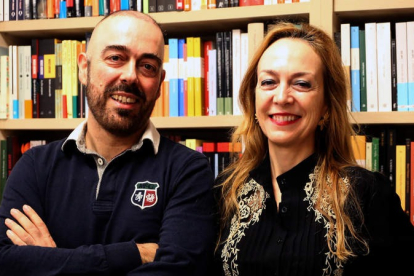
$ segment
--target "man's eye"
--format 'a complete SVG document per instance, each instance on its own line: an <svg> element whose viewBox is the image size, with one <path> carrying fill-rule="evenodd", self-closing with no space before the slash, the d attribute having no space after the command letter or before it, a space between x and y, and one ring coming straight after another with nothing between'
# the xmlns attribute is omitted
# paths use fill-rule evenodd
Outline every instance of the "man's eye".
<svg viewBox="0 0 414 276"><path fill-rule="evenodd" d="M146 70L150 70L151 71L156 72L156 67L155 67L150 64L145 64L143 65Z"/></svg>
<svg viewBox="0 0 414 276"><path fill-rule="evenodd" d="M110 56L107 58L111 61L115 61L115 62L120 60L121 59L120 56Z"/></svg>

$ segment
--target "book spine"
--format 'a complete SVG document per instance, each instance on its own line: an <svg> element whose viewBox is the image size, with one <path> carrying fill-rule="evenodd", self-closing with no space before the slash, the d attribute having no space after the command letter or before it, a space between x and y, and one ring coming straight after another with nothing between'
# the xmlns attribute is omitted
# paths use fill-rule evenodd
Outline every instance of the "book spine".
<svg viewBox="0 0 414 276"><path fill-rule="evenodd" d="M376 45L377 38L376 23L365 23L366 48L366 65L367 87L367 111L372 112L378 112L378 91L377 60L377 43Z"/></svg>
<svg viewBox="0 0 414 276"><path fill-rule="evenodd" d="M175 38L168 39L169 49L169 63L170 69L169 92L169 116L174 117L179 116L178 105L179 98L178 85L178 40L179 39Z"/></svg>
<svg viewBox="0 0 414 276"><path fill-rule="evenodd" d="M407 75L408 75L407 79L408 85L408 99L409 111L414 111L414 21L411 21L407 22Z"/></svg>
<svg viewBox="0 0 414 276"><path fill-rule="evenodd" d="M217 55L216 59L217 63L216 69L217 68L217 105L216 103L217 110L216 108L217 115L224 115L224 60L224 33L222 32L217 32L216 35L216 51Z"/></svg>
<svg viewBox="0 0 414 276"><path fill-rule="evenodd" d="M209 99L210 95L210 88L209 81L210 83L209 69L210 64L209 66L210 61L209 56L209 52L213 47L213 43L210 39L209 41L204 41L203 45L204 57L204 108L202 114L202 115L207 116L209 115L210 101Z"/></svg>
<svg viewBox="0 0 414 276"><path fill-rule="evenodd" d="M2 55L0 58L0 85L1 83L0 90L0 119L7 119L9 116L9 104L8 100L9 90L9 56L7 55Z"/></svg>
<svg viewBox="0 0 414 276"><path fill-rule="evenodd" d="M404 186L405 190L405 197L406 199L405 210L408 216L409 215L410 207L410 181L411 173L410 175L411 159L411 138L406 138L405 140L405 144L406 154L405 152L406 159L404 164L405 168L405 182Z"/></svg>
<svg viewBox="0 0 414 276"><path fill-rule="evenodd" d="M366 79L366 59L365 38L365 30L359 30L359 42L360 70L360 100L361 112L366 112L367 110L367 100Z"/></svg>
<svg viewBox="0 0 414 276"><path fill-rule="evenodd" d="M398 104L397 95L398 91L397 86L397 69L396 58L397 53L396 46L396 41L393 37L391 40L391 102L392 100L391 105L392 111L398 111Z"/></svg>
<svg viewBox="0 0 414 276"><path fill-rule="evenodd" d="M194 116L202 116L204 107L204 66L203 45L201 37L195 37L194 40L194 97Z"/></svg>
<svg viewBox="0 0 414 276"><path fill-rule="evenodd" d="M1 139L3 140L0 140L0 204L3 196L3 192L6 185L7 177L7 142L5 139Z"/></svg>
<svg viewBox="0 0 414 276"><path fill-rule="evenodd" d="M352 102L352 112L361 112L361 102L360 97L361 99L360 88L360 60L359 37L359 26L350 26L350 39L351 71L351 80Z"/></svg>
<svg viewBox="0 0 414 276"><path fill-rule="evenodd" d="M194 37L188 37L186 38L187 50L187 64L186 62L187 68L187 116L195 116L195 66L194 45Z"/></svg>
<svg viewBox="0 0 414 276"><path fill-rule="evenodd" d="M397 22L395 25L395 33L396 37L395 40L396 52L395 56L396 60L397 87L397 111L408 111L408 93L407 70L408 70L407 63L407 26L406 22Z"/></svg>
<svg viewBox="0 0 414 276"><path fill-rule="evenodd" d="M350 75L351 77L350 71L351 73L351 37L350 39L351 33L351 28L349 23L344 23L346 24L341 24L341 57L347 79L347 91L348 89L347 104L349 109L352 110L352 94L350 82L351 80Z"/></svg>
<svg viewBox="0 0 414 276"><path fill-rule="evenodd" d="M411 158L410 167L410 201L410 220L412 225L414 225L414 176L413 178L414 172L414 141L411 141L410 150L410 160Z"/></svg>
<svg viewBox="0 0 414 276"><path fill-rule="evenodd" d="M239 104L239 92L241 80L241 29L233 29L232 32L232 81L233 79L232 88L232 100L233 98L232 107L232 115L241 115L241 112Z"/></svg>
<svg viewBox="0 0 414 276"><path fill-rule="evenodd" d="M186 70L184 60L184 55L185 39L179 39L178 42L178 95L179 96L178 103L178 116L185 116L185 93L184 81L186 73L185 70Z"/></svg>
<svg viewBox="0 0 414 276"><path fill-rule="evenodd" d="M233 83L232 78L232 33L231 31L227 31L225 32L224 33L224 77L225 75L224 84L224 114L227 115L232 115L233 113L233 104L232 93L233 95L232 86Z"/></svg>
<svg viewBox="0 0 414 276"><path fill-rule="evenodd" d="M404 145L396 145L395 149L396 151L396 172L395 187L397 195L400 197L401 205L402 208L405 212L406 208L405 204L406 198L406 194L405 190L406 178L405 166L406 160L406 146Z"/></svg>
<svg viewBox="0 0 414 276"><path fill-rule="evenodd" d="M162 116L167 117L169 117L169 83L171 72L169 61L169 45L167 44L165 45L164 46L164 54L163 67L166 73L165 76L163 84L162 84L164 87L163 92L165 93L160 96L163 97L162 113Z"/></svg>
<svg viewBox="0 0 414 276"><path fill-rule="evenodd" d="M380 139L377 137L373 137L372 140L372 171L377 171L377 173L380 169L379 168L379 163L380 147L379 142L380 144Z"/></svg>
<svg viewBox="0 0 414 276"><path fill-rule="evenodd" d="M381 23L377 23L377 43L378 85L378 111L392 111L391 104L391 28L389 22L383 22Z"/></svg>
<svg viewBox="0 0 414 276"><path fill-rule="evenodd" d="M216 116L217 114L217 69L216 65L217 61L216 59L217 54L217 50L215 49L211 49L208 54L209 56L209 69L208 73L209 77L209 107L209 111L208 115L211 116Z"/></svg>

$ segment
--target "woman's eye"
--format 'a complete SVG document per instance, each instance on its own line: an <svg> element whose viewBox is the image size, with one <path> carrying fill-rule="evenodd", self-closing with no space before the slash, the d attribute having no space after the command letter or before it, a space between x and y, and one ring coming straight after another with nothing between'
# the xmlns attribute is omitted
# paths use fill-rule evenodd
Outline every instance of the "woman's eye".
<svg viewBox="0 0 414 276"><path fill-rule="evenodd" d="M303 88L307 88L307 89L311 88L311 84L309 82L303 81L298 81L297 80L296 85L299 86Z"/></svg>
<svg viewBox="0 0 414 276"><path fill-rule="evenodd" d="M276 82L272 81L274 80L269 79L261 81L261 86L269 86L274 84Z"/></svg>

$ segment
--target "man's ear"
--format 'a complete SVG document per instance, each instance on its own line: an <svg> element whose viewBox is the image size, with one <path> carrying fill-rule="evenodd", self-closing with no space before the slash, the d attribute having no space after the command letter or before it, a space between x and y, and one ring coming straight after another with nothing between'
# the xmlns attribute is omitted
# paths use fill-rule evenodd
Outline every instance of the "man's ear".
<svg viewBox="0 0 414 276"><path fill-rule="evenodd" d="M161 86L163 85L163 81L165 80L166 71L164 70L162 70L160 78L160 83L156 98L158 99L161 95Z"/></svg>
<svg viewBox="0 0 414 276"><path fill-rule="evenodd" d="M86 53L80 53L78 57L78 62L79 74L78 72L79 81L84 85L88 84L87 83L87 77L88 63Z"/></svg>

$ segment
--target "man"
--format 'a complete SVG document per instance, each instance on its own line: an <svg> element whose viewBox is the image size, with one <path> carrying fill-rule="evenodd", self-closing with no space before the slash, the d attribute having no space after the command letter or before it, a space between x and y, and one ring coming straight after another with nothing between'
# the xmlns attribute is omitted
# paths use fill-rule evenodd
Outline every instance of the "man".
<svg viewBox="0 0 414 276"><path fill-rule="evenodd" d="M9 177L0 209L0 275L148 275L205 275L214 249L215 235L212 188L213 176L207 160L203 155L160 136L149 119L156 100L160 95L160 87L165 75L162 65L164 44L162 31L153 19L146 15L133 11L121 11L104 18L95 28L86 52L78 57L80 83L86 84L89 109L88 120L75 129L66 140L53 142L43 147L33 148L20 158Z"/></svg>

